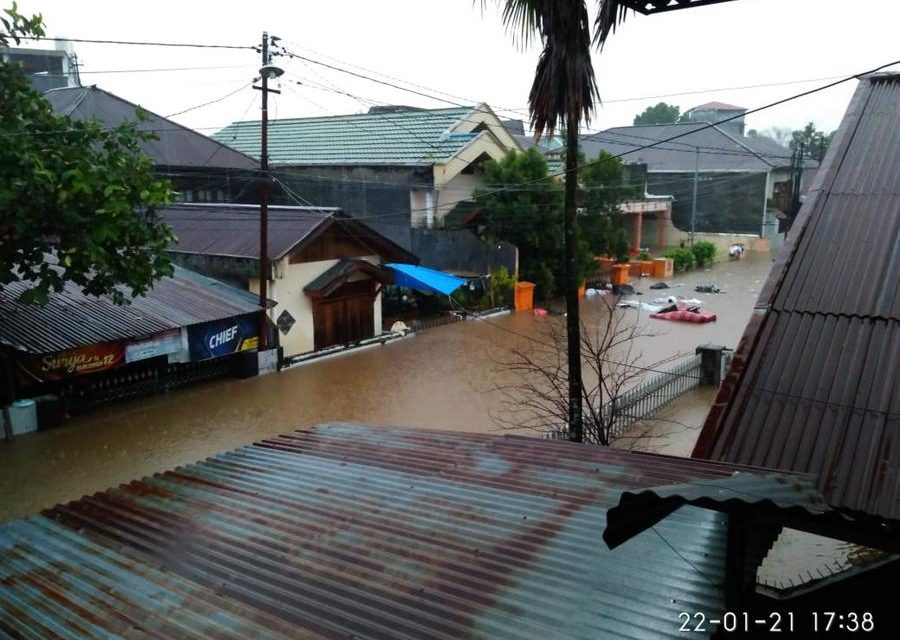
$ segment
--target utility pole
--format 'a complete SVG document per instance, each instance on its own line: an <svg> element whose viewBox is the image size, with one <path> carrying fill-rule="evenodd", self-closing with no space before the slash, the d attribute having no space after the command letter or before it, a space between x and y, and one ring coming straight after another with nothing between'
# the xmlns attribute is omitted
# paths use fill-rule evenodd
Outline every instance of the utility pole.
<svg viewBox="0 0 900 640"><path fill-rule="evenodd" d="M692 208L691 219L690 245L693 249L694 242L697 202L698 188L699 166L699 158L700 152L699 147L695 147L695 163L693 183Z"/></svg>
<svg viewBox="0 0 900 640"><path fill-rule="evenodd" d="M270 184L268 157L268 93L280 93L280 90L268 89L268 80L276 78L283 74L283 70L271 64L269 49L270 38L267 32L263 32L261 48L262 65L260 69L261 85L253 88L262 91L261 108L260 190L259 261L259 304L263 310L260 317L258 351L265 351L268 346L268 281L270 274L267 245L268 245L268 204Z"/></svg>
<svg viewBox="0 0 900 640"><path fill-rule="evenodd" d="M578 289L576 266L576 210L575 206L577 182L578 113L569 113L566 125L566 137L567 141L565 191L564 230L566 315L567 331L568 391L568 423L569 439L576 442L583 442L582 386L580 325Z"/></svg>

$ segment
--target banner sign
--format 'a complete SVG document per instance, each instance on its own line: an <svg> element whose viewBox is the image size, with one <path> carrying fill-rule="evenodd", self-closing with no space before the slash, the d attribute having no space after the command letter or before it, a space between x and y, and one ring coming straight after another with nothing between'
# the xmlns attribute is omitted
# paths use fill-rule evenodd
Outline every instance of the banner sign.
<svg viewBox="0 0 900 640"><path fill-rule="evenodd" d="M258 328L259 321L257 315L248 315L188 327L188 338L190 357L192 361L204 360L258 348Z"/></svg>
<svg viewBox="0 0 900 640"><path fill-rule="evenodd" d="M125 361L123 345L118 342L113 343L102 343L40 356L33 356L22 358L20 362L30 376L39 381L47 381L60 380L74 376L104 372L122 365Z"/></svg>
<svg viewBox="0 0 900 640"><path fill-rule="evenodd" d="M176 353L181 350L182 344L180 328L173 330L156 334L149 339L130 343L125 346L125 361L129 363L165 355Z"/></svg>

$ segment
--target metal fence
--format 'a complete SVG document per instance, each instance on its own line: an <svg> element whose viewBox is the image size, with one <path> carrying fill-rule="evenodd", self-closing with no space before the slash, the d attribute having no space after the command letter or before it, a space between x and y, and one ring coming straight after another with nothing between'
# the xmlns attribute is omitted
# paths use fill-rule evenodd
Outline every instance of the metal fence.
<svg viewBox="0 0 900 640"><path fill-rule="evenodd" d="M603 423L608 429L607 440L611 442L622 435L635 422L649 418L684 394L700 385L702 356L698 354L691 357L667 371L645 381L606 403L600 412ZM599 445L598 434L586 426L584 434L584 441ZM565 429L545 434L544 438L558 440L568 439L568 433Z"/></svg>
<svg viewBox="0 0 900 640"><path fill-rule="evenodd" d="M447 313L449 314L423 319L416 319L408 322L411 332L416 332L463 321L467 318L464 315L456 313Z"/></svg>

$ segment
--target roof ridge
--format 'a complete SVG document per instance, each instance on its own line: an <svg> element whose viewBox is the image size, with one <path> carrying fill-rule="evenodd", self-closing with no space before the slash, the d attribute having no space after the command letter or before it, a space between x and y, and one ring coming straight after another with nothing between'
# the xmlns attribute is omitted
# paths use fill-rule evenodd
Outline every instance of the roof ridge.
<svg viewBox="0 0 900 640"><path fill-rule="evenodd" d="M336 114L317 116L304 116L288 118L270 119L268 121L270 125L278 123L323 120L334 120L350 118L397 119L409 116L414 116L423 117L429 115L438 115L442 112L459 111L461 110L472 111L478 107L461 106L436 109L426 109L405 111L390 113L364 113ZM260 123L262 119L255 119L251 120L241 120L235 121L226 126L225 128L236 125Z"/></svg>

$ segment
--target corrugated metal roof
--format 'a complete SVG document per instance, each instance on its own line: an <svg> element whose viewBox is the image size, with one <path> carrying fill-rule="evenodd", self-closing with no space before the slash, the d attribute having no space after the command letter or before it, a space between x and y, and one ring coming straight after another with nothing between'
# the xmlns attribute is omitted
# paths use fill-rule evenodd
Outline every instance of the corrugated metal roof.
<svg viewBox="0 0 900 640"><path fill-rule="evenodd" d="M84 294L77 285L67 281L62 292L51 292L48 303L42 306L17 302L19 295L30 287L30 283L16 282L4 286L0 296L0 342L15 349L32 353L47 353L104 342L143 337L155 333L184 326L250 313L258 310L255 295L176 266L173 276L160 279L145 296L136 298L128 306L115 305L108 296L97 297Z"/></svg>
<svg viewBox="0 0 900 640"><path fill-rule="evenodd" d="M900 74L872 75L861 82L792 232L794 236L786 247L761 294L757 310L736 353L732 367L702 431L694 456L814 473L820 490L832 505L895 519L900 518L900 341L900 87Z"/></svg>
<svg viewBox="0 0 900 640"><path fill-rule="evenodd" d="M479 134L474 132L452 132L453 127L469 116L478 107L458 107L445 109L402 111L395 113L373 113L322 117L269 120L269 145L270 163L285 165L375 165L379 164L426 165L445 160L456 154ZM260 130L259 121L234 122L213 137L257 158L260 150Z"/></svg>
<svg viewBox="0 0 900 640"><path fill-rule="evenodd" d="M789 167L791 163L791 151L773 142L760 142L757 138L735 135L703 123L671 123L671 124L616 127L582 138L581 144L587 158L594 158L603 150L615 155L621 155L624 161L640 161L647 164L648 172L693 172L697 165L701 172L730 171L765 172L777 167ZM638 148L656 141L662 141L690 132L675 140L644 149ZM808 161L809 166L815 166L814 162ZM700 147L699 158L695 152Z"/></svg>
<svg viewBox="0 0 900 640"><path fill-rule="evenodd" d="M144 109L149 119L139 125L137 129L152 131L159 139L139 142L141 148L156 165L191 167L222 168L245 170L258 169L259 164L257 160L213 139ZM136 109L143 108L120 97L94 86L57 89L48 92L44 95L56 112L78 120L95 118L108 127L115 127L126 121L136 121Z"/></svg>
<svg viewBox="0 0 900 640"><path fill-rule="evenodd" d="M169 250L176 252L259 259L259 207L255 205L229 204L203 204L181 203L160 211L160 216L173 230L178 242ZM333 224L338 224L352 239L372 247L372 251L386 258L412 262L417 262L415 256L376 231L346 215L338 208L283 206L270 206L268 216L268 254L270 259L279 259L301 248L308 242L312 241Z"/></svg>
<svg viewBox="0 0 900 640"><path fill-rule="evenodd" d="M679 611L721 612L726 544L724 517L714 512L687 506L611 552L601 541L607 513L623 490L726 477L736 466L528 438L332 424L271 439L48 510L41 515L0 526L0 633L68 637L309 637L420 639L427 638L679 638Z"/></svg>
<svg viewBox="0 0 900 640"><path fill-rule="evenodd" d="M614 548L638 532L644 531L669 514L685 505L692 505L726 513L771 513L777 518L792 514L812 521L821 516L826 516L832 521L845 522L845 517L831 509L825 502L824 497L813 488L813 476L760 472L736 472L730 476L698 482L683 482L668 486L648 488L637 491L627 490L622 493L619 503L607 511L607 527L602 536L610 548Z"/></svg>

